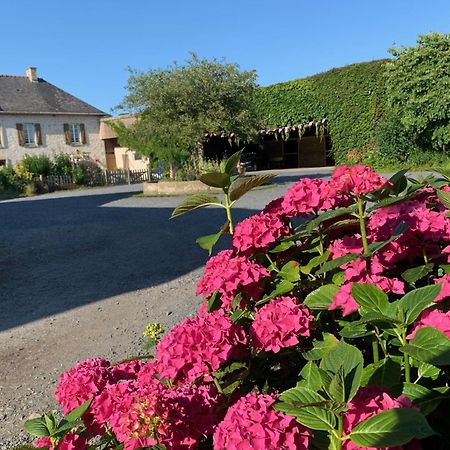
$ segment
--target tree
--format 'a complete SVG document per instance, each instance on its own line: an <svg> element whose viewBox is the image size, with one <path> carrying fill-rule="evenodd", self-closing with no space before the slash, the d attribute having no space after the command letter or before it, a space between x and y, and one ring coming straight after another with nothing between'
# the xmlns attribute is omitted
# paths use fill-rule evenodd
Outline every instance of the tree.
<svg viewBox="0 0 450 450"><path fill-rule="evenodd" d="M450 34L430 33L431 34L419 36L416 47L393 49L389 50L396 59L386 64L386 86L388 103L393 112L400 120L405 130L413 135L418 143L423 147L439 149L447 151L450 147Z"/></svg>
<svg viewBox="0 0 450 450"><path fill-rule="evenodd" d="M128 81L127 94L118 109L138 114L141 122L139 132L147 135L147 151L154 153L160 160L173 161L184 158L201 149L205 136L205 132L216 132L223 133L227 136L234 132L237 139L249 140L256 134L257 126L256 116L252 106L253 95L256 88L256 71L241 71L238 65L221 62L215 59L200 59L193 53L185 65L174 64L166 69L152 69L145 73L130 69L131 74Z"/></svg>

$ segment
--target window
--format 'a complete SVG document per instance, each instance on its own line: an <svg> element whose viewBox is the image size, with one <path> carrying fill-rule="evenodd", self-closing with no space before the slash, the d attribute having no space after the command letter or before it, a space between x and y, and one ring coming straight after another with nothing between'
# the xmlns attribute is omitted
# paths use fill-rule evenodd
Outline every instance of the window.
<svg viewBox="0 0 450 450"><path fill-rule="evenodd" d="M35 129L34 124L30 123L25 123L23 124L24 142L26 145L35 144Z"/></svg>
<svg viewBox="0 0 450 450"><path fill-rule="evenodd" d="M82 145L86 143L85 133L85 129L84 124L64 124L64 128L65 142L68 145Z"/></svg>
<svg viewBox="0 0 450 450"><path fill-rule="evenodd" d="M40 124L36 123L18 123L16 125L18 136L19 145L24 146L31 146L42 145L42 140L41 129Z"/></svg>

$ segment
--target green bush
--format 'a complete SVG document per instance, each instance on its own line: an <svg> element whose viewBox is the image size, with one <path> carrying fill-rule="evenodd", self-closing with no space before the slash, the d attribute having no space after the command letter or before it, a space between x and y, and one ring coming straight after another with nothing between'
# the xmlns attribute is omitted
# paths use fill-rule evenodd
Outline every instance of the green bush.
<svg viewBox="0 0 450 450"><path fill-rule="evenodd" d="M54 161L52 171L52 175L65 176L72 176L73 170L73 165L69 154L63 153L59 153L54 156Z"/></svg>
<svg viewBox="0 0 450 450"><path fill-rule="evenodd" d="M25 184L25 180L16 173L13 168L2 167L0 170L0 191L9 191L18 192L23 190Z"/></svg>
<svg viewBox="0 0 450 450"><path fill-rule="evenodd" d="M329 130L333 145L333 157L337 163L364 161L369 153L375 149L375 126L384 113L385 106L384 89L384 69L387 59L358 64L354 64L309 77L265 87L259 88L255 96L255 107L260 121L265 128L271 128L297 124L325 118L329 120Z"/></svg>
<svg viewBox="0 0 450 450"><path fill-rule="evenodd" d="M51 174L53 165L51 160L48 156L44 154L36 155L32 155L26 154L19 164L28 172L35 176L47 176Z"/></svg>

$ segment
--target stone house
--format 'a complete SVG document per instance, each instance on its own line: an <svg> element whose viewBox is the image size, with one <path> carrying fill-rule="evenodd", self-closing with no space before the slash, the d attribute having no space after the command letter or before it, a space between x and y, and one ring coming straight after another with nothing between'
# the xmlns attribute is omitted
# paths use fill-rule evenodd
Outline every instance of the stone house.
<svg viewBox="0 0 450 450"><path fill-rule="evenodd" d="M99 136L100 120L107 114L77 98L41 78L38 78L36 68L31 67L26 70L26 76L18 76L0 75L0 166L14 166L27 154L33 155L40 154L52 155L63 152L70 154L84 154L101 165L106 166L105 145Z"/></svg>

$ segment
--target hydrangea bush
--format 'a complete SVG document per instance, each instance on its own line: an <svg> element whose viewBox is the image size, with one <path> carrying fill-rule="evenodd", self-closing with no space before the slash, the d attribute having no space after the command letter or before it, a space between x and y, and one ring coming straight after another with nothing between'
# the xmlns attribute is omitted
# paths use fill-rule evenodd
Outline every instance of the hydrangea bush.
<svg viewBox="0 0 450 450"><path fill-rule="evenodd" d="M152 324L144 331L150 345L156 344L154 356L114 365L100 358L83 361L61 376L55 394L65 416L59 423L53 413L25 422L25 429L38 438L34 446L63 450L84 449L163 449L268 450L290 449L345 450L387 448L410 450L447 448L450 435L449 399L450 351L450 180L431 176L420 179L408 178L404 170L387 179L364 166L338 166L330 180L304 178L289 188L285 196L271 202L262 212L234 225L231 207L247 192L272 178L268 175L247 177L235 173L239 153L228 159L222 171L201 176L204 183L224 190L224 201L211 194L197 194L186 199L173 211L173 218L197 208L213 205L224 209L226 222L217 233L199 238L198 244L210 252L223 235L231 235L231 247L210 257L196 291L206 299L197 315L180 323L161 338L162 328Z"/></svg>

